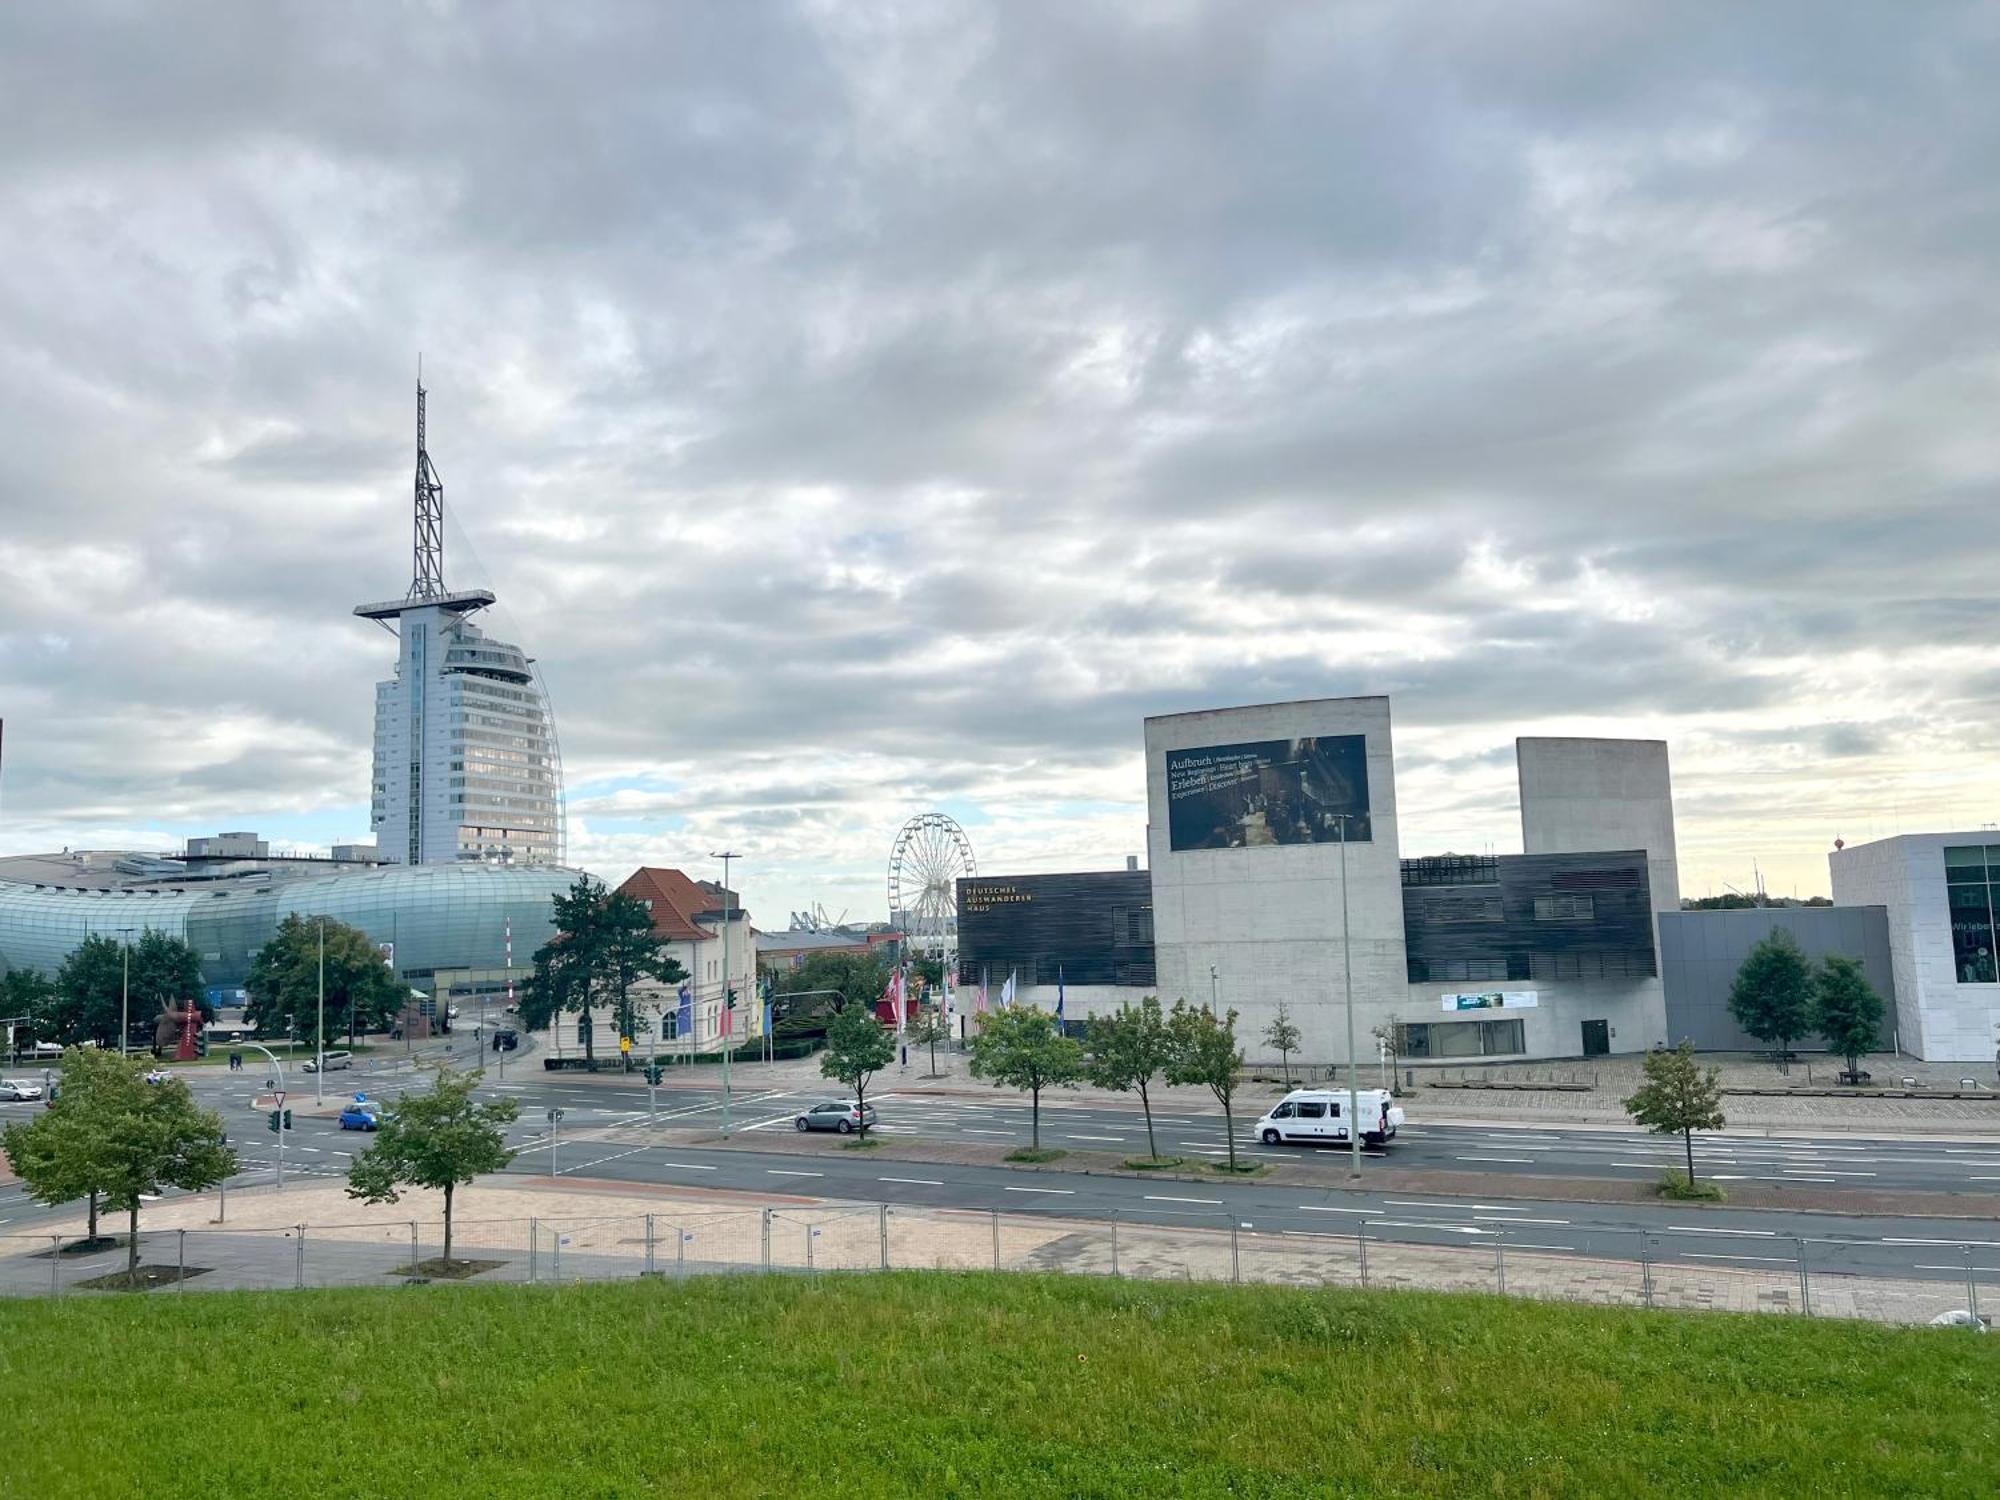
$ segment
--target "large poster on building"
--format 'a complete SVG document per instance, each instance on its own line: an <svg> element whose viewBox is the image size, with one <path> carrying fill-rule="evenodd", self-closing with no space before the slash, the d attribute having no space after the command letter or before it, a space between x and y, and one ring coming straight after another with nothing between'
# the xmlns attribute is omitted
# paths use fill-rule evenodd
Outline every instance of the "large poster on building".
<svg viewBox="0 0 2000 1500"><path fill-rule="evenodd" d="M1455 1012L1498 1009L1538 1008L1538 991L1485 991L1466 993L1446 993L1441 996L1445 1012Z"/></svg>
<svg viewBox="0 0 2000 1500"><path fill-rule="evenodd" d="M1350 841L1371 840L1365 735L1353 735L1266 741L1167 751L1166 768L1170 849L1177 851Z"/></svg>

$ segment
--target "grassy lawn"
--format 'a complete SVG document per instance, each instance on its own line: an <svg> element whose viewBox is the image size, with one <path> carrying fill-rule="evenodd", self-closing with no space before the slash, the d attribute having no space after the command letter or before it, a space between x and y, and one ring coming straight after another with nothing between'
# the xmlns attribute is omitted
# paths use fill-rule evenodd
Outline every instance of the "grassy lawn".
<svg viewBox="0 0 2000 1500"><path fill-rule="evenodd" d="M465 1286L295 1293L196 1293L0 1304L0 1410L17 1413L4 1468L7 1492L25 1495L600 1496L652 1495L1253 1496L1992 1495L2000 1434L2000 1338L1765 1316L1647 1314L1444 1294L1312 1292L1038 1277L909 1274L637 1282L550 1289ZM175 1391L229 1413L231 1442L189 1417Z"/></svg>

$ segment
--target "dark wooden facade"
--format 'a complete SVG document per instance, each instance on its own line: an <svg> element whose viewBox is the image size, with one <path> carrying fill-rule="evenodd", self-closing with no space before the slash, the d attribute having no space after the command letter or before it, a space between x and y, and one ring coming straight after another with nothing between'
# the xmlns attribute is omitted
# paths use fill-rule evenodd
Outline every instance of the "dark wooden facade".
<svg viewBox="0 0 2000 1500"><path fill-rule="evenodd" d="M1419 859L1402 861L1405 934L1410 981L1478 985L1569 979L1633 979L1655 976L1657 965L1646 852L1632 851Z"/></svg>

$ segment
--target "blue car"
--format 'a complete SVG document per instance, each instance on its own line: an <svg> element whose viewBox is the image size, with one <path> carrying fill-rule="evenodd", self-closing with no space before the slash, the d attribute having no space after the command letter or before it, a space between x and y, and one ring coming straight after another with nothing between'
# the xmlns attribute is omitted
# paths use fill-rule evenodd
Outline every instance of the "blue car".
<svg viewBox="0 0 2000 1500"><path fill-rule="evenodd" d="M345 1130L377 1131L380 1123L380 1111L374 1103L356 1102L344 1107L339 1117L339 1128Z"/></svg>

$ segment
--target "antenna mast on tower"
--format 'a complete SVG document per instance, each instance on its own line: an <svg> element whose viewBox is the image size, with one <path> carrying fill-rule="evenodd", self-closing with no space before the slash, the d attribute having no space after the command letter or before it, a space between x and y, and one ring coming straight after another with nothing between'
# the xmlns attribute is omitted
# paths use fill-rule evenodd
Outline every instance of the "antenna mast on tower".
<svg viewBox="0 0 2000 1500"><path fill-rule="evenodd" d="M417 390L417 447L414 495L414 566L413 579L406 599L414 601L441 598L446 592L442 578L443 534L443 486L426 450L425 427L426 392L421 382L420 363Z"/></svg>

